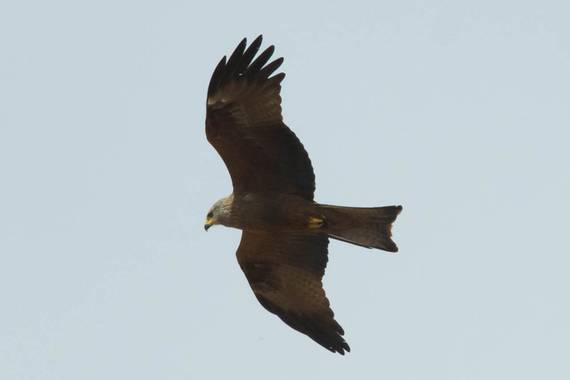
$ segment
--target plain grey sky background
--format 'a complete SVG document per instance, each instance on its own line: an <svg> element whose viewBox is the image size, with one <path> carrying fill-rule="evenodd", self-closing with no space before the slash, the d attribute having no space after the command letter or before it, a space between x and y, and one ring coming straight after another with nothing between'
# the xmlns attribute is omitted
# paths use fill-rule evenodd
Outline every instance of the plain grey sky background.
<svg viewBox="0 0 570 380"><path fill-rule="evenodd" d="M12 1L0 5L0 301L0 379L289 379L293 378L474 379L569 379L570 334L568 217L570 213L570 131L570 5L564 1L415 1L270 3L266 2L116 1ZM310 153L317 177L318 201L358 206L401 204L405 207L393 232L402 254L394 256L332 241L324 286L353 351L345 357L334 355L289 328L259 306L234 258L240 232L220 227L203 232L204 214L215 200L232 192L227 170L204 136L205 94L210 74L222 55L230 53L242 37L253 38L261 32L285 59L284 117Z"/></svg>

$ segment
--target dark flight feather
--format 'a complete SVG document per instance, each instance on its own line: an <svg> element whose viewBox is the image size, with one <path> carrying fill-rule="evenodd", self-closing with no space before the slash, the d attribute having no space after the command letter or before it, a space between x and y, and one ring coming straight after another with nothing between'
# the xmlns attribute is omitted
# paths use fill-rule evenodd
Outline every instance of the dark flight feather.
<svg viewBox="0 0 570 380"><path fill-rule="evenodd" d="M351 349L342 336L345 332L335 319L322 286L322 280L327 262L328 246L328 235L295 233L269 233L244 231L237 253L238 261L248 280L252 289L258 300L267 310L275 314L286 324L309 337L330 351L343 354Z"/></svg>
<svg viewBox="0 0 570 380"><path fill-rule="evenodd" d="M313 200L315 185L314 171L307 153L297 137L282 121L281 108L280 83L286 77L284 73L273 74L283 62L283 57L269 62L274 51L273 45L266 49L255 59L256 54L259 50L262 40L261 35L248 47L244 38L227 60L223 58L214 70L208 89L206 128L207 138L219 153L227 166L231 176L235 194L250 192L265 193L277 192L300 196L308 200Z"/></svg>
<svg viewBox="0 0 570 380"><path fill-rule="evenodd" d="M271 45L259 55L257 59L253 62L249 68L249 72L245 74L250 78L252 77L265 65L272 55L275 49L273 45Z"/></svg>

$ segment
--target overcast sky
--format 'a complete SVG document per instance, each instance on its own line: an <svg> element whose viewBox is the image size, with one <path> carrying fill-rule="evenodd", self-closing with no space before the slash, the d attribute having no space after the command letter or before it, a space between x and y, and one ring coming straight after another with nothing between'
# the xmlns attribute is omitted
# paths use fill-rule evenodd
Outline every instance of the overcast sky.
<svg viewBox="0 0 570 380"><path fill-rule="evenodd" d="M4 1L0 7L0 378L49 380L104 379L427 379L570 379L569 228L570 202L570 5L563 1L376 1L254 2L232 1L83 1ZM311 156L317 179L316 198L319 202L355 206L404 205L393 232L401 254L393 255L332 241L324 285L353 352L344 357L330 353L259 306L234 257L241 232L220 227L203 232L204 217L212 202L232 192L228 172L204 135L206 86L219 58L231 52L242 37L253 38L263 32L265 45L276 44L276 56L284 56L283 110L285 122L296 132Z"/></svg>

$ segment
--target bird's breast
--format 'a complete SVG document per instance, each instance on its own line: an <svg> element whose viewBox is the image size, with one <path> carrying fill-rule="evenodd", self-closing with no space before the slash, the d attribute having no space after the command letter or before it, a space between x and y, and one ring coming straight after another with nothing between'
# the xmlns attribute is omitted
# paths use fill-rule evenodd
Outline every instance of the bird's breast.
<svg viewBox="0 0 570 380"><path fill-rule="evenodd" d="M273 231L302 230L307 228L307 224L310 217L315 215L316 207L314 203L297 196L282 194L256 194L248 193L234 198L234 203L232 209L232 218L234 222L234 227L244 230Z"/></svg>

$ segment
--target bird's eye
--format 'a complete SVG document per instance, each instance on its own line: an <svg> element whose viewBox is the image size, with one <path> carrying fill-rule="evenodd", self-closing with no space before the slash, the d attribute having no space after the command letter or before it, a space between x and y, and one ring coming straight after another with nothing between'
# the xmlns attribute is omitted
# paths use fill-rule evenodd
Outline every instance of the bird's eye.
<svg viewBox="0 0 570 380"><path fill-rule="evenodd" d="M207 218L212 218L213 216L213 212L209 212L207 215Z"/></svg>

